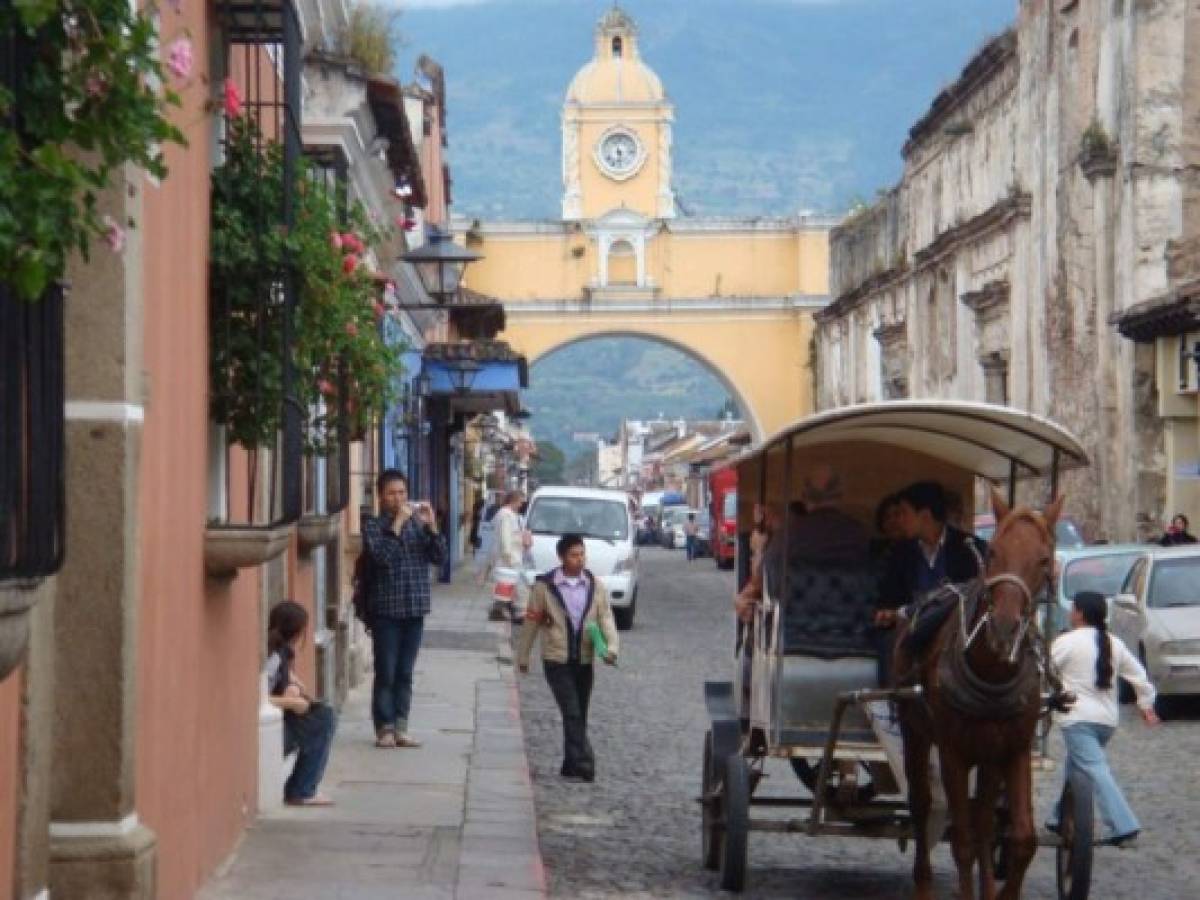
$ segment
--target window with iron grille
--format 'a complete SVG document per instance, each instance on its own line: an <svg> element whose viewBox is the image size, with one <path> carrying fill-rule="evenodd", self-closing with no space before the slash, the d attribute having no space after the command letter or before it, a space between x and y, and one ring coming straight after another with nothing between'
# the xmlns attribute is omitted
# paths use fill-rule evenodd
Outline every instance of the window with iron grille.
<svg viewBox="0 0 1200 900"><path fill-rule="evenodd" d="M64 332L62 287L56 285L37 301L29 302L5 284L0 283L0 581L31 579L56 573L63 561L65 501L64 486ZM23 30L15 27L0 34L0 80L14 99L6 112L4 126L22 135L20 118L22 79L33 49Z"/></svg>
<svg viewBox="0 0 1200 900"><path fill-rule="evenodd" d="M216 4L223 33L224 98L220 162L213 174L213 229L210 262L210 409L213 421L223 429L224 520L229 524L276 525L297 521L303 508L303 425L306 413L296 395L294 327L298 298L294 268L285 239L294 224L297 176L301 159L300 109L301 40L298 18L291 0L229 0ZM235 495L235 465L243 464L246 475Z"/></svg>
<svg viewBox="0 0 1200 900"><path fill-rule="evenodd" d="M346 361L341 359L336 376L337 390L333 398L324 398L323 403L334 403L335 440L322 442L324 462L323 471L319 469L315 453L305 457L304 510L306 514L321 511L327 514L339 513L345 509L349 501L350 467L349 384ZM349 163L340 148L310 148L305 149L310 180L315 188L327 192L333 201L340 229L345 230L349 221ZM320 410L310 411L309 427L322 427L325 419ZM319 494L324 496L324 509L320 510L317 502Z"/></svg>

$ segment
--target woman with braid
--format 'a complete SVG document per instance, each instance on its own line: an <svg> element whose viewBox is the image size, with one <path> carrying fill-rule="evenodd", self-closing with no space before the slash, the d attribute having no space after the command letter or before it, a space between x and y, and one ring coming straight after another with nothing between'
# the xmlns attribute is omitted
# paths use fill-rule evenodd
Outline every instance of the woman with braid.
<svg viewBox="0 0 1200 900"><path fill-rule="evenodd" d="M1108 829L1107 842L1119 847L1132 847L1141 827L1110 770L1104 751L1119 722L1117 679L1122 677L1133 687L1142 718L1150 727L1160 724L1154 709L1155 690L1140 662L1121 640L1107 632L1107 601L1101 593L1084 591L1075 595L1070 616L1072 630L1060 636L1052 645L1051 656L1062 677L1064 690L1074 694L1076 699L1070 710L1058 718L1067 749L1064 779L1075 769L1083 771L1091 780L1101 816ZM1056 807L1046 827L1057 832L1059 811Z"/></svg>

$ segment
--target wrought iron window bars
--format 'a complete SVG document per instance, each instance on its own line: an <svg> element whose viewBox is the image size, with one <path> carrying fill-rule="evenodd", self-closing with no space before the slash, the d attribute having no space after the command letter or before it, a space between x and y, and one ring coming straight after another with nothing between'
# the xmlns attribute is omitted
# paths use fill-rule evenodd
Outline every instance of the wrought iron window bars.
<svg viewBox="0 0 1200 900"><path fill-rule="evenodd" d="M263 266L254 281L252 309L235 308L231 292L246 285L231 285L214 278L210 297L214 372L212 398L214 413L220 422L220 410L236 403L253 412L256 402L267 420L278 419L279 426L271 457L267 509L257 508L256 447L250 447L249 495L245 525L275 525L296 522L303 508L303 425L306 412L295 394L294 325L298 297L294 267L285 252L282 263L275 272ZM257 221L269 223L285 235L295 223L295 188L301 153L301 87L302 45L299 19L292 0L229 0L215 4L223 32L225 69L238 96L239 109L226 108L226 140L234 116L245 116L256 127L256 150L265 155L273 142L281 146L282 172L280 196L270 201L273 208L258 210ZM225 446L229 519L234 520L230 477L231 447ZM267 228L247 236L261 250L275 237ZM254 343L251 353L238 355L234 344L248 333ZM257 361L247 368L246 359Z"/></svg>
<svg viewBox="0 0 1200 900"><path fill-rule="evenodd" d="M30 580L56 573L64 560L65 537L64 293L61 286L52 287L39 301L27 302L7 285L0 283L0 580ZM23 29L15 27L0 32L0 82L12 97L3 126L21 135L22 77L35 50Z"/></svg>

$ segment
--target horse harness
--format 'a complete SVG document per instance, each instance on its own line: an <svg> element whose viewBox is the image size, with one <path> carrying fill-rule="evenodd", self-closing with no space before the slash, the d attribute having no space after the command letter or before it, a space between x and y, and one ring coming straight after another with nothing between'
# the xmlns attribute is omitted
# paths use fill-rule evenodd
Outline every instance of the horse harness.
<svg viewBox="0 0 1200 900"><path fill-rule="evenodd" d="M968 540L968 546L977 558L979 576L960 585L949 583L926 597L918 607L917 618L923 610L951 607L949 615L956 620L949 643L944 647L937 664L938 682L946 701L960 713L974 718L1003 719L1015 717L1025 710L1033 698L1038 697L1043 678L1050 687L1051 706L1061 704L1062 685L1051 665L1045 640L1033 620L1035 604L1032 592L1023 579L1011 572L985 577L986 566L974 544ZM991 594L993 588L1002 584L1014 584L1025 597L1024 611L1007 662L1017 665L1014 676L998 684L981 678L970 668L967 657L970 648L992 620L994 605ZM980 603L988 604L979 616Z"/></svg>

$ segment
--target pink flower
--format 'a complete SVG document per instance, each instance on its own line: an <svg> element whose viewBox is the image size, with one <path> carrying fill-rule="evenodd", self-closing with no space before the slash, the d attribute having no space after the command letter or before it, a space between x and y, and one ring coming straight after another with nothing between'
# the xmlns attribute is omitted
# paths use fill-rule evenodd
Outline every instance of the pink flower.
<svg viewBox="0 0 1200 900"><path fill-rule="evenodd" d="M328 379L320 379L317 385L320 393L325 396L332 396L335 392L335 387Z"/></svg>
<svg viewBox="0 0 1200 900"><path fill-rule="evenodd" d="M116 254L122 253L126 240L126 231L111 216L107 215L103 217L103 224L105 228L104 239L111 251Z"/></svg>
<svg viewBox="0 0 1200 900"><path fill-rule="evenodd" d="M226 78L224 86L224 109L227 116L231 118L236 118L241 114L242 108L242 99L238 88L235 82L231 78Z"/></svg>
<svg viewBox="0 0 1200 900"><path fill-rule="evenodd" d="M358 328L356 323L352 322L348 322L345 326L345 332L348 336L353 338L358 336Z"/></svg>
<svg viewBox="0 0 1200 900"><path fill-rule="evenodd" d="M353 254L348 254L344 257L342 267L345 274L349 275L353 273L357 267L359 261L357 256Z"/></svg>
<svg viewBox="0 0 1200 900"><path fill-rule="evenodd" d="M330 235L330 240L332 248L336 250L339 250L343 248L344 244L342 237L334 230Z"/></svg>
<svg viewBox="0 0 1200 900"><path fill-rule="evenodd" d="M362 253L365 248L362 242L356 234L352 233L342 234L342 242L345 247L354 253Z"/></svg>
<svg viewBox="0 0 1200 900"><path fill-rule="evenodd" d="M190 39L186 37L179 37L169 45L167 55L167 67L174 76L180 79L186 79L191 75L193 66L193 49Z"/></svg>

